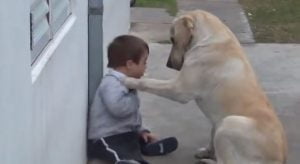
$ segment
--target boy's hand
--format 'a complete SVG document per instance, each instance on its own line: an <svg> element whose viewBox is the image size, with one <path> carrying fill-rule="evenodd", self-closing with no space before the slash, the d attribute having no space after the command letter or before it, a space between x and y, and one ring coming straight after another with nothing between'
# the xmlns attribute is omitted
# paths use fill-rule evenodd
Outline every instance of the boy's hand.
<svg viewBox="0 0 300 164"><path fill-rule="evenodd" d="M152 143L158 140L158 138L154 135L151 133L147 132L143 132L142 134L141 132L141 136L146 143Z"/></svg>

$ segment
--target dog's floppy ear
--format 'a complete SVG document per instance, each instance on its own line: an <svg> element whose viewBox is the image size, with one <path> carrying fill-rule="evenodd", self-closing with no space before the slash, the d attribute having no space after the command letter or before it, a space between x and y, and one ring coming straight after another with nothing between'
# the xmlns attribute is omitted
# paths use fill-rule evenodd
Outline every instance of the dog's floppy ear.
<svg viewBox="0 0 300 164"><path fill-rule="evenodd" d="M183 19L184 26L190 29L194 29L194 25L195 26L193 18L190 16L185 16L181 19Z"/></svg>

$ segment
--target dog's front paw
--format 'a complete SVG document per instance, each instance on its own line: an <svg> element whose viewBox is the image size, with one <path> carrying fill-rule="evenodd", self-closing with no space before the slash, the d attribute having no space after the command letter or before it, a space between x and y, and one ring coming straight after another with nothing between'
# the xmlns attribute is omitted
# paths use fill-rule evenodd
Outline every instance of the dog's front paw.
<svg viewBox="0 0 300 164"><path fill-rule="evenodd" d="M132 78L130 77L126 77L123 81L124 85L129 88L132 89L144 90L142 89L144 88L140 85L142 84L140 79Z"/></svg>
<svg viewBox="0 0 300 164"><path fill-rule="evenodd" d="M201 159L201 160L195 163L196 164L216 164L218 163L214 160L208 159Z"/></svg>
<svg viewBox="0 0 300 164"><path fill-rule="evenodd" d="M215 159L215 155L214 155L213 151L212 151L208 148L199 148L196 153L195 156L195 158L200 159Z"/></svg>
<svg viewBox="0 0 300 164"><path fill-rule="evenodd" d="M138 79L133 78L129 77L127 77L123 79L123 82L126 87L132 89L137 89L138 87Z"/></svg>

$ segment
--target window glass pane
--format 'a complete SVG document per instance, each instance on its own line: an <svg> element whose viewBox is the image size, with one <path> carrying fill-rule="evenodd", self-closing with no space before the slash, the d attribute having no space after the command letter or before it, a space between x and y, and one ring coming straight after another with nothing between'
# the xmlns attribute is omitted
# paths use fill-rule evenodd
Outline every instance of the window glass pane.
<svg viewBox="0 0 300 164"><path fill-rule="evenodd" d="M46 0L37 0L31 7L30 19L31 47L31 58L32 62L34 61L44 48L51 38L51 33L49 23L49 6Z"/></svg>
<svg viewBox="0 0 300 164"><path fill-rule="evenodd" d="M51 13L51 17L50 21L51 27L53 33L57 32L57 31L62 25L70 14L71 14L70 5L70 0L50 0L51 3L50 4L51 8L50 13Z"/></svg>

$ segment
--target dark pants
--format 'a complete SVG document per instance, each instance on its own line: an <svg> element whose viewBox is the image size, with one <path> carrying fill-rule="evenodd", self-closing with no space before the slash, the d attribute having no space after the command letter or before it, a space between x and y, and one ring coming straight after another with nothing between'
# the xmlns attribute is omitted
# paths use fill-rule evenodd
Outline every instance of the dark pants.
<svg viewBox="0 0 300 164"><path fill-rule="evenodd" d="M88 140L88 158L91 159L98 159L108 161L114 163L115 163L121 160L133 160L137 161L142 164L150 164L142 158L141 149L142 146L145 145L141 140L140 136L135 132L126 132L128 133L124 133L107 137L102 138L98 140Z"/></svg>

